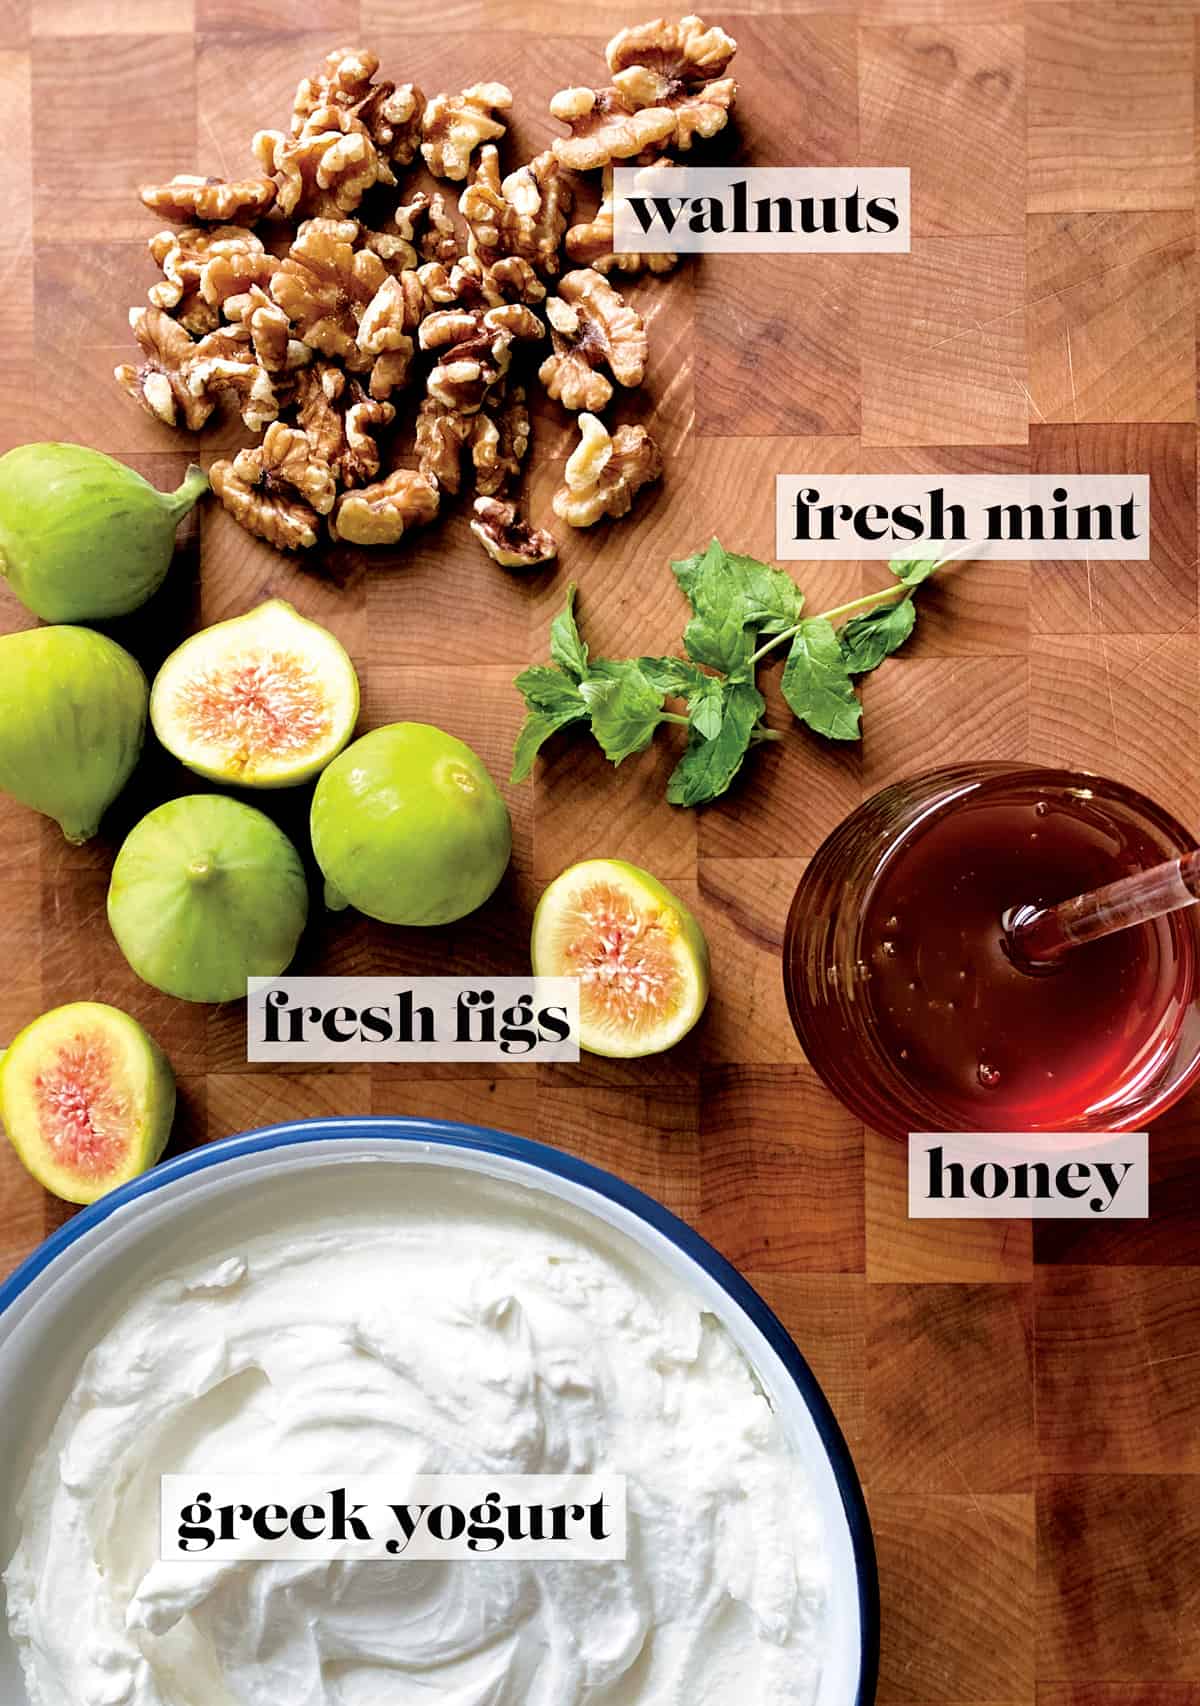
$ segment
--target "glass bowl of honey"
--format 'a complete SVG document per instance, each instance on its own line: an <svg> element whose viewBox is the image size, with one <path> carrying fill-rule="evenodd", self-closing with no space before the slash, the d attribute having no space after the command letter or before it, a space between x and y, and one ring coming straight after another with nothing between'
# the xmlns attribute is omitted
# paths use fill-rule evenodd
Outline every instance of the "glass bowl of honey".
<svg viewBox="0 0 1200 1706"><path fill-rule="evenodd" d="M898 1136L914 1131L1081 1132L1139 1129L1181 1096L1200 1076L1200 906L1185 909L1075 947L1051 965L1030 965L1012 950L1011 920L1195 850L1196 839L1169 814L1130 787L1086 772L981 762L928 772L890 786L861 804L825 841L808 864L792 903L784 943L784 981L793 1026L811 1064L843 1103L874 1129Z"/></svg>

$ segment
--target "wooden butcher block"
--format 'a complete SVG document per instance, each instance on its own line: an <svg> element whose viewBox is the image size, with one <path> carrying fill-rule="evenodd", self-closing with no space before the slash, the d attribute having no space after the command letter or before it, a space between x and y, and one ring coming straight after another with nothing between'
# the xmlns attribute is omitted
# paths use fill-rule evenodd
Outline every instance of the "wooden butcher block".
<svg viewBox="0 0 1200 1706"><path fill-rule="evenodd" d="M107 932L103 903L113 848L146 804L188 784L161 753L82 849L28 811L3 804L0 1035L56 1003L93 997L126 1006L163 1042L180 1074L178 1149L296 1115L408 1113L488 1122L583 1155L655 1194L739 1265L783 1318L829 1393L866 1485L883 1571L883 1706L1199 1706L1200 1687L1200 1100L1187 1101L1152 1130L1152 1218L1114 1223L908 1222L903 1146L862 1130L825 1091L792 1039L779 970L785 912L807 857L864 795L914 770L965 757L1086 765L1137 786L1191 825L1200 824L1200 706L1195 455L1196 7L1185 0L848 0L713 13L738 39L740 158L761 164L910 166L912 254L712 257L630 287L650 326L649 382L620 401L619 419L648 421L666 457L663 483L625 520L566 536L553 571L511 576L482 556L459 509L396 551L281 558L207 499L186 526L168 589L115 631L151 670L185 633L279 594L336 631L364 682L364 728L404 717L440 723L474 745L503 782L523 710L512 677L546 652L548 624L572 578L592 648L616 656L677 650L686 611L667 564L718 533L728 547L770 558L776 472L1148 471L1155 526L1149 563L971 564L928 589L915 640L866 681L862 746L835 748L800 730L781 703L778 665L762 672L778 743L756 753L730 796L698 813L664 803L678 728L615 772L588 740L560 738L528 785L504 788L516 830L512 872L484 911L442 932L393 930L349 913L317 919L297 969L380 974L522 970L538 892L570 861L611 854L646 865L693 906L711 941L715 987L705 1024L665 1059L553 1067L264 1070L246 1064L243 1010L182 1005L136 982ZM286 125L293 85L334 45L374 47L387 75L436 91L494 78L514 89L513 163L559 134L546 103L561 86L603 81L602 43L640 7L510 0L0 0L4 194L0 218L0 446L72 438L127 459L162 487L241 440L240 427L213 423L194 444L143 415L111 380L131 348L126 315L155 277L144 243L158 227L133 187L180 171L237 172L255 129ZM70 1212L38 1189L0 1149L0 1270L9 1270ZM528 507L543 522L573 435L562 411L539 404ZM814 611L882 584L882 564L795 564ZM276 798L270 808L301 837L307 800ZM32 620L6 596L4 625Z"/></svg>

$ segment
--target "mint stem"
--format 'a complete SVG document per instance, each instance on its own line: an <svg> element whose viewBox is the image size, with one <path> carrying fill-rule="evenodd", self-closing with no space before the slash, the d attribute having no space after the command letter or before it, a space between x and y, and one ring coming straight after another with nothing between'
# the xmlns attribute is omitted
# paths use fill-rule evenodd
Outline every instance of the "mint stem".
<svg viewBox="0 0 1200 1706"><path fill-rule="evenodd" d="M660 720L676 724L690 728L691 721L690 717L682 714L666 712L665 711L660 714Z"/></svg>
<svg viewBox="0 0 1200 1706"><path fill-rule="evenodd" d="M907 599L911 599L916 588L891 585L876 590L861 597L825 611L805 620L832 620L852 613L889 598L897 605ZM778 646L792 639L803 626L803 622L773 636L754 653L748 662L751 669L765 656ZM972 551L978 554L978 547L969 542L957 550L940 559L938 563L939 570L947 563Z"/></svg>
<svg viewBox="0 0 1200 1706"><path fill-rule="evenodd" d="M881 589L822 613L818 619L830 620L847 615L878 602L890 595L901 594L895 600L896 605L912 596L913 589L904 589L894 586Z"/></svg>
<svg viewBox="0 0 1200 1706"><path fill-rule="evenodd" d="M776 647L793 638L799 630L800 623L775 635L758 649L749 659L747 667L752 671L759 661Z"/></svg>

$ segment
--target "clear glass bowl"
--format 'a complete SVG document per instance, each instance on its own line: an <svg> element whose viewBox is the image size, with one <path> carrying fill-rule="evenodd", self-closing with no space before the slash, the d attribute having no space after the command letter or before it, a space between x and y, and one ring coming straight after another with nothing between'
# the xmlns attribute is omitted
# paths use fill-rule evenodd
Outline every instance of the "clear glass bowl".
<svg viewBox="0 0 1200 1706"><path fill-rule="evenodd" d="M870 1127L897 1137L913 1131L993 1130L996 1126L965 1118L962 1103L950 1105L904 1066L896 1051L881 1047L868 943L864 941L864 921L897 856L940 815L980 802L1024 802L1033 797L1087 802L1087 811L1134 836L1160 860L1172 859L1198 845L1190 832L1154 803L1121 784L1088 773L982 762L925 773L888 787L862 804L826 839L807 866L792 903L782 952L785 989L792 1022L808 1060L838 1098ZM1123 1079L1119 1073L1110 1093L1065 1118L1060 1104L1053 1119L1007 1124L1004 1129L1071 1131L1139 1129L1177 1100L1200 1076L1200 906L1139 928L1159 930L1162 953L1174 964L1174 980L1160 1030Z"/></svg>

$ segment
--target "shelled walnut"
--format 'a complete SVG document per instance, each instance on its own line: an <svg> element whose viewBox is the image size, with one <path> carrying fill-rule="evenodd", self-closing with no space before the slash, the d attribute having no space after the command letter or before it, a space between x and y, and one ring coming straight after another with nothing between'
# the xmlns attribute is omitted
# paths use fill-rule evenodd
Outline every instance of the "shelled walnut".
<svg viewBox="0 0 1200 1706"><path fill-rule="evenodd" d="M422 322L419 332L421 349L437 351L437 360L427 379L427 395L448 408L470 414L480 408L489 391L508 370L514 341L538 341L545 335L542 323L527 306L511 303L481 311L450 307L430 314Z"/></svg>
<svg viewBox="0 0 1200 1706"><path fill-rule="evenodd" d="M473 502L474 516L470 523L471 530L491 558L503 567L526 569L554 560L558 546L552 535L545 530L534 528L519 515L516 505L481 496Z"/></svg>
<svg viewBox="0 0 1200 1706"><path fill-rule="evenodd" d="M566 232L564 244L568 257L579 265L589 266L604 275L615 271L630 274L646 271L657 274L671 271L678 263L679 255L668 252L614 251L614 189L613 168L611 163L604 167L600 206L593 218L570 227ZM658 163L660 170L670 165L666 160Z"/></svg>
<svg viewBox="0 0 1200 1706"><path fill-rule="evenodd" d="M644 379L648 348L644 320L597 271L584 269L563 276L557 294L545 303L555 352L543 362L538 374L549 395L571 410L603 408L612 396L612 385L600 369L604 365L621 386L636 387Z"/></svg>
<svg viewBox="0 0 1200 1706"><path fill-rule="evenodd" d="M223 309L230 322L247 328L258 363L270 374L290 373L312 360L313 350L301 341L292 337L292 327L287 315L258 284L253 284L245 293L225 299Z"/></svg>
<svg viewBox="0 0 1200 1706"><path fill-rule="evenodd" d="M277 185L277 211L288 216L298 213L333 219L354 211L375 183L394 184L394 176L363 125L343 108L330 106L314 111L302 133L293 137L278 131L260 130L253 139L252 146L256 159Z"/></svg>
<svg viewBox="0 0 1200 1706"><path fill-rule="evenodd" d="M620 30L606 46L606 57L616 87L641 108L667 110L674 115L673 145L686 151L696 137L710 138L725 126L736 94L736 81L724 76L738 43L719 27L706 27L699 17L691 14L674 24L661 20Z"/></svg>
<svg viewBox="0 0 1200 1706"><path fill-rule="evenodd" d="M331 363L320 360L296 378L296 418L314 451L328 464L339 484L348 488L364 484L378 475L382 458L375 436L394 421L395 411L391 404L368 397L359 382Z"/></svg>
<svg viewBox="0 0 1200 1706"><path fill-rule="evenodd" d="M434 396L425 398L417 415L416 438L420 470L436 481L439 488L455 496L461 488L463 457L469 454L475 491L481 495L494 496L519 477L521 465L529 447L530 421L523 388L499 389L480 410L468 412L441 404Z"/></svg>
<svg viewBox="0 0 1200 1706"><path fill-rule="evenodd" d="M374 82L380 64L376 55L368 50L339 48L328 54L317 74L300 82L293 105L291 134L298 137L311 122L314 114L331 105L343 109L363 126L378 151L391 162L405 166L413 160L419 144L425 101L421 90L411 83L398 87L390 82Z"/></svg>
<svg viewBox="0 0 1200 1706"><path fill-rule="evenodd" d="M253 176L231 182L215 177L179 174L163 185L143 185L139 191L140 198L149 209L162 217L180 221L198 221L223 225L234 223L254 223L275 203L277 186L271 176Z"/></svg>
<svg viewBox="0 0 1200 1706"><path fill-rule="evenodd" d="M456 181L466 180L473 152L484 143L496 141L505 134L506 126L496 115L512 106L512 93L506 86L497 82L475 84L458 95L438 94L428 103L423 116L421 153L429 169L436 177Z"/></svg>
<svg viewBox="0 0 1200 1706"><path fill-rule="evenodd" d="M613 84L602 88L573 87L558 92L549 104L552 115L570 127L570 137L555 139L553 150L563 164L581 171L640 155L655 156L671 146L687 151L697 137L710 138L726 126L736 94L736 81L723 75L736 51L736 42L721 29L707 26L693 14L673 24L661 19L619 31L605 49Z"/></svg>
<svg viewBox="0 0 1200 1706"><path fill-rule="evenodd" d="M141 362L118 365L113 371L117 381L142 407L166 425L174 426L179 422L191 431L199 430L209 419L215 406L215 398L193 394L188 383L188 367L198 347L188 331L159 307L130 309L130 325L142 353Z"/></svg>
<svg viewBox="0 0 1200 1706"><path fill-rule="evenodd" d="M520 258L552 276L558 272L560 247L573 203L573 193L553 152L547 151L501 179L498 150L490 145L483 148L475 175L459 198L459 209L470 231L470 252L486 265L505 257Z"/></svg>
<svg viewBox="0 0 1200 1706"><path fill-rule="evenodd" d="M244 266L249 276L240 289L246 290L251 282L265 283L276 263L273 256L268 256L260 239L246 227L229 225L209 228L197 227L161 231L149 240L148 249L163 273L163 279L149 289L148 298L152 304L165 310L178 309L185 299L205 298L210 306L218 306L231 291L223 292L219 284L209 285L210 295L205 290L206 278L216 258L235 263L239 270Z"/></svg>
<svg viewBox="0 0 1200 1706"><path fill-rule="evenodd" d="M580 442L564 466L564 485L557 490L551 504L556 514L576 528L592 526L605 516L618 518L628 513L638 490L661 477L662 458L652 438L642 425L623 425L612 435L595 415L586 412L579 417Z"/></svg>
<svg viewBox="0 0 1200 1706"><path fill-rule="evenodd" d="M555 94L550 103L551 114L569 127L571 134L566 138L555 138L552 149L562 165L581 172L650 152L658 153L673 135L676 120L666 108L641 110L634 101L615 88L570 87Z"/></svg>
<svg viewBox="0 0 1200 1706"><path fill-rule="evenodd" d="M304 223L270 283L271 296L286 313L302 341L328 357L341 359L350 371L366 371L371 365L371 356L358 345L357 337L361 316L388 276L385 264L371 249L355 248L360 229L355 221L314 218Z"/></svg>
<svg viewBox="0 0 1200 1706"><path fill-rule="evenodd" d="M257 448L240 451L232 461L218 460L210 468L210 481L213 491L241 525L282 550L311 548L318 541L319 515L329 513L336 499L336 489L330 465L316 453L305 432L275 422Z"/></svg>
<svg viewBox="0 0 1200 1706"><path fill-rule="evenodd" d="M575 526L627 511L637 490L661 471L658 454L643 427L622 427L611 437L593 416L618 386L640 385L648 360L644 320L602 276L605 271L663 270L675 257L614 254L611 168L596 217L570 226L575 194L565 164L610 166L613 158L652 162L725 124L735 85L725 74L735 45L725 33L690 17L620 31L607 45L610 87L562 91L553 104L574 134L504 174L496 144L505 135L512 94L501 82L483 82L427 100L417 85L382 79L377 55L365 48L336 47L297 88L286 130L259 130L251 143L261 174L224 180L184 175L144 190L144 199L183 227L158 233L149 246L163 274L131 319L141 357L116 369L117 380L158 421L196 431L227 398L262 442L215 467L213 484L238 520L283 550L311 548L324 525L332 538L388 542L437 513L441 493L471 492L477 502L472 527L493 557L514 566L552 555L554 539L525 522L510 499L529 449L531 417L523 386L535 371L552 399L583 413L583 439L555 505ZM422 392L415 423L416 470L390 438L399 392ZM458 204L397 181L419 152L433 173L455 184ZM596 262L557 278L568 258ZM550 357L528 360L550 330Z"/></svg>
<svg viewBox="0 0 1200 1706"><path fill-rule="evenodd" d="M406 290L404 276L387 276L364 310L358 326L356 342L365 354L374 358L371 367L370 390L373 397L385 399L406 384L415 351L412 334L420 323L422 292L412 273L406 275L416 285L415 290Z"/></svg>
<svg viewBox="0 0 1200 1706"><path fill-rule="evenodd" d="M412 528L426 524L436 516L439 506L439 492L436 484L421 472L397 468L379 483L348 492L339 501L329 528L333 537L364 545L395 544Z"/></svg>
<svg viewBox="0 0 1200 1706"><path fill-rule="evenodd" d="M245 425L252 431L261 431L277 419L280 405L272 377L258 358L247 329L223 327L199 341L186 367L187 384L194 397L205 399L211 408L214 399L224 394L232 396Z"/></svg>
<svg viewBox="0 0 1200 1706"><path fill-rule="evenodd" d="M427 223L420 237L419 247L422 260L451 265L460 258L460 247L458 231L453 218L447 210L445 197L439 192L435 192L431 199Z"/></svg>

